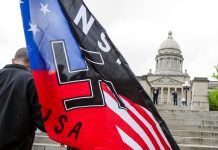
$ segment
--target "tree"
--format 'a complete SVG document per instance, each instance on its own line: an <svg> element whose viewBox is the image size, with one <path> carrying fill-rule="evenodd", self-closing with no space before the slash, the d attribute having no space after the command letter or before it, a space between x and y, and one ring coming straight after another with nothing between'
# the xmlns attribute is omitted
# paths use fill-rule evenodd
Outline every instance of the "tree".
<svg viewBox="0 0 218 150"><path fill-rule="evenodd" d="M215 66L216 71L217 72L213 73L213 76L211 76L218 80L218 64L217 66Z"/></svg>
<svg viewBox="0 0 218 150"><path fill-rule="evenodd" d="M210 108L210 110L217 110L218 112L218 89L213 89L215 90L210 91L208 95L209 102Z"/></svg>

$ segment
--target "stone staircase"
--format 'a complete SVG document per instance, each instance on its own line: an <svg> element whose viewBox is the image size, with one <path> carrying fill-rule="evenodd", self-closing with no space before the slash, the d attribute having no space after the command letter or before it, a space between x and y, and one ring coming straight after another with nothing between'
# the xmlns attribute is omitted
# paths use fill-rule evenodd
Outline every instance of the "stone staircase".
<svg viewBox="0 0 218 150"><path fill-rule="evenodd" d="M46 133L40 132L41 131L36 131L36 134L32 150L65 150L67 149L66 146L62 146L61 144L54 141L49 138Z"/></svg>
<svg viewBox="0 0 218 150"><path fill-rule="evenodd" d="M172 134L182 150L218 150L218 112L194 112L190 111L190 107L175 106L169 105L157 105L156 107L163 118L167 124ZM60 144L53 141L53 140L49 139L47 135L44 133L36 133L36 135L34 143L32 150L66 150L66 147L60 147Z"/></svg>
<svg viewBox="0 0 218 150"><path fill-rule="evenodd" d="M158 111L167 124L172 134L182 150L218 150L218 112L201 112L191 111L189 106L181 107L183 106L162 105L158 105L155 107L159 110Z"/></svg>

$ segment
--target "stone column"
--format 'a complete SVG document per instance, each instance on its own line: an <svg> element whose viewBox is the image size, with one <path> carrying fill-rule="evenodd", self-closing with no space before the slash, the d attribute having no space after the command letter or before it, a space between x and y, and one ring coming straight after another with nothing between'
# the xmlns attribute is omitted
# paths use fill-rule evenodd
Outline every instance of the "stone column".
<svg viewBox="0 0 218 150"><path fill-rule="evenodd" d="M164 90L163 92L163 87L161 87L161 103L163 103L163 94Z"/></svg>
<svg viewBox="0 0 218 150"><path fill-rule="evenodd" d="M181 71L183 71L183 61L181 59Z"/></svg>
<svg viewBox="0 0 218 150"><path fill-rule="evenodd" d="M166 60L167 59L163 58L163 62L164 66L163 69L166 69L167 68L166 64Z"/></svg>
<svg viewBox="0 0 218 150"><path fill-rule="evenodd" d="M184 90L183 92L183 86L181 89L181 100L184 96L184 92L183 94Z"/></svg>
<svg viewBox="0 0 218 150"><path fill-rule="evenodd" d="M171 57L170 59L170 69L172 69L172 68L173 64L172 66L173 62Z"/></svg>
<svg viewBox="0 0 218 150"><path fill-rule="evenodd" d="M192 85L192 93L191 110L194 111L209 111L208 93L208 86L209 82L207 78L194 78Z"/></svg>
<svg viewBox="0 0 218 150"><path fill-rule="evenodd" d="M167 103L171 103L170 96L170 87L168 87L168 92L167 99Z"/></svg>
<svg viewBox="0 0 218 150"><path fill-rule="evenodd" d="M177 59L177 70L179 70L179 59Z"/></svg>
<svg viewBox="0 0 218 150"><path fill-rule="evenodd" d="M158 65L158 69L160 69L160 59L157 59Z"/></svg>
<svg viewBox="0 0 218 150"><path fill-rule="evenodd" d="M156 60L156 71L158 68L158 60Z"/></svg>

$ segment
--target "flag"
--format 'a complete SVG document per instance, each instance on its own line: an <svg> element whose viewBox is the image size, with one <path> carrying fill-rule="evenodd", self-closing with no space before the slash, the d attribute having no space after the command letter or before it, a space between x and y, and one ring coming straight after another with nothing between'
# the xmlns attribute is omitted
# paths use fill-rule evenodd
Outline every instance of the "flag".
<svg viewBox="0 0 218 150"><path fill-rule="evenodd" d="M42 105L42 112L47 133L51 139L70 146L83 150L91 150L95 149L110 150L128 150L132 149L137 150L160 150L179 149L179 148L169 131L165 123L162 119L148 96L130 69L128 64L109 38L105 30L91 13L82 0L23 0L20 4L26 41L31 67L39 97L40 104Z"/></svg>

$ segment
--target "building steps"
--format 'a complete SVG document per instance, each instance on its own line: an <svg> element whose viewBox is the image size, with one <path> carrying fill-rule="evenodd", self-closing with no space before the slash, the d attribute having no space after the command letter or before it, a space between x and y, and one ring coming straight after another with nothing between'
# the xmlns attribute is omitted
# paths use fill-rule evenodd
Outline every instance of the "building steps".
<svg viewBox="0 0 218 150"><path fill-rule="evenodd" d="M174 134L174 137L178 144L184 145L183 144L183 143L192 145L196 144L197 145L201 145L214 146L218 146L218 139L212 138L206 138L194 137L190 137L192 136L188 137L176 136Z"/></svg>
<svg viewBox="0 0 218 150"><path fill-rule="evenodd" d="M218 150L218 146L212 146L204 145L200 145L186 144L179 144L181 150Z"/></svg>
<svg viewBox="0 0 218 150"><path fill-rule="evenodd" d="M169 124L168 122L168 128L172 130L184 130L199 131L209 131L211 132L218 131L218 126L208 125L196 125L180 124Z"/></svg>
<svg viewBox="0 0 218 150"><path fill-rule="evenodd" d="M47 134L43 132L37 130L36 133L33 146L32 149L33 150L67 150L66 146L64 145L59 144L61 143L56 142L49 138Z"/></svg>
<svg viewBox="0 0 218 150"><path fill-rule="evenodd" d="M218 150L218 112L213 111L207 112L202 112L192 111L190 110L190 106L175 106L168 104L164 105L156 105L156 107L158 111L168 126L173 136L177 142L181 150Z"/></svg>
<svg viewBox="0 0 218 150"><path fill-rule="evenodd" d="M60 144L56 144L44 143L34 143L32 149L33 150L67 150L66 146L60 146Z"/></svg>
<svg viewBox="0 0 218 150"><path fill-rule="evenodd" d="M155 107L159 110L158 111L162 117L165 121L167 125L178 144L181 149L182 150L218 150L218 112L202 112L190 111L190 107L175 106L169 105L158 105ZM37 133L35 138L34 145L32 149L33 150L66 150L66 146L64 147L60 147L60 144L50 139L45 133L41 132L42 133Z"/></svg>

